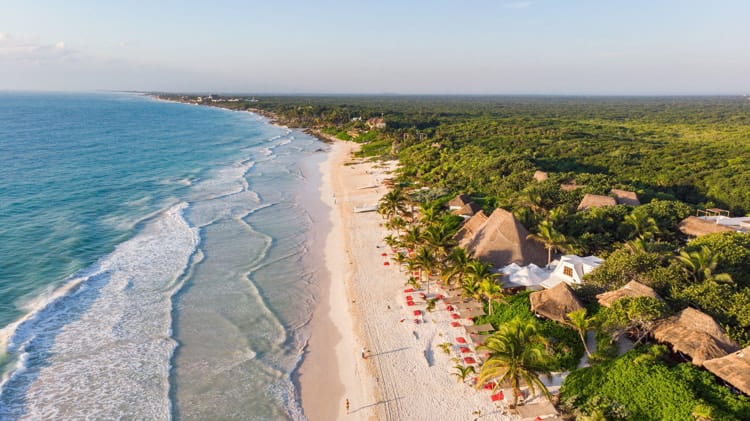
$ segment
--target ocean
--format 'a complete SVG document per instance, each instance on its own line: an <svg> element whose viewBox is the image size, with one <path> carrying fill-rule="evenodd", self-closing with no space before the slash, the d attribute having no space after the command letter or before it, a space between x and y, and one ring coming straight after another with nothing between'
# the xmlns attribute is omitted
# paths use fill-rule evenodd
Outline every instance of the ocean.
<svg viewBox="0 0 750 421"><path fill-rule="evenodd" d="M309 335L308 324L318 296L318 263L310 257L316 232L325 229L326 211L320 200L318 165L323 161L325 145L310 136L273 125L255 114L158 101L141 95L108 93L78 94L0 93L0 419L31 419L304 419L294 375Z"/></svg>

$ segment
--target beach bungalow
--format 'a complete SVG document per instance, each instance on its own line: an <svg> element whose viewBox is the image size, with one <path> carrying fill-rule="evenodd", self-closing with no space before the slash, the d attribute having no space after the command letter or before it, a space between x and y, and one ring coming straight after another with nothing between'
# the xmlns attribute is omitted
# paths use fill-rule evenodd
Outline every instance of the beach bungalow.
<svg viewBox="0 0 750 421"><path fill-rule="evenodd" d="M542 287L549 289L554 287L561 282L571 285L579 285L583 283L583 277L595 269L604 262L601 258L594 256L590 256L582 257L574 255L564 255L559 260L552 263L554 269L550 275L541 284Z"/></svg>
<svg viewBox="0 0 750 421"><path fill-rule="evenodd" d="M462 208L466 205L473 202L470 196L463 194L459 194L448 202L448 209L452 211L457 210Z"/></svg>
<svg viewBox="0 0 750 421"><path fill-rule="evenodd" d="M676 315L666 318L658 323L652 333L655 340L670 345L673 351L678 354L683 354L691 358L693 364L700 366L704 361L723 357L739 349L738 344L728 337L720 326L709 316L695 309L688 307Z"/></svg>
<svg viewBox="0 0 750 421"><path fill-rule="evenodd" d="M537 182L541 182L546 180L549 178L547 172L536 170L533 176L533 177Z"/></svg>
<svg viewBox="0 0 750 421"><path fill-rule="evenodd" d="M618 290L610 291L596 295L596 297L600 305L604 307L610 307L614 302L623 298L650 297L661 300L661 297L651 288L634 280L629 282Z"/></svg>
<svg viewBox="0 0 750 421"><path fill-rule="evenodd" d="M467 219L473 216L482 209L477 203L471 202L464 205L460 208L452 211L451 214L462 217L462 218Z"/></svg>
<svg viewBox="0 0 750 421"><path fill-rule="evenodd" d="M498 208L488 217L484 216L483 210L479 212L467 221L457 234L459 245L467 250L473 257L499 268L514 263L524 266L533 263L540 265L545 265L547 258L547 254L543 245L537 241L528 239L529 232L515 218L511 213L503 209Z"/></svg>
<svg viewBox="0 0 750 421"><path fill-rule="evenodd" d="M566 283L562 282L550 289L533 292L529 296L532 311L538 315L562 323L566 322L568 313L584 308L569 286Z"/></svg>
<svg viewBox="0 0 750 421"><path fill-rule="evenodd" d="M683 233L692 237L697 237L713 233L722 232L734 232L732 228L695 216L690 216L679 222L678 229Z"/></svg>
<svg viewBox="0 0 750 421"><path fill-rule="evenodd" d="M703 366L709 371L725 382L734 387L746 395L750 395L750 346L720 358L707 360L703 362Z"/></svg>
<svg viewBox="0 0 750 421"><path fill-rule="evenodd" d="M590 194L585 194L585 195L577 208L577 211L581 211L586 210L592 208L599 208L618 205L614 197Z"/></svg>
<svg viewBox="0 0 750 421"><path fill-rule="evenodd" d="M617 204L620 204L632 206L637 206L641 205L641 204L635 192L617 189L611 189L609 194L616 199Z"/></svg>
<svg viewBox="0 0 750 421"><path fill-rule="evenodd" d="M384 129L388 126L383 118L371 118L366 121L366 125L371 129Z"/></svg>

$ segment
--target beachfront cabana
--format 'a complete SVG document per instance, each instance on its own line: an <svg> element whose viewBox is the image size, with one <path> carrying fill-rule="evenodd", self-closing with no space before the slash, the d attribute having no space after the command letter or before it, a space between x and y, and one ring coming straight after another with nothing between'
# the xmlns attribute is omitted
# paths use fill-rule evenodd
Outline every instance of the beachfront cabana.
<svg viewBox="0 0 750 421"><path fill-rule="evenodd" d="M483 309L479 308L467 308L465 309L459 309L459 313L461 317L467 319L486 315L486 314Z"/></svg>
<svg viewBox="0 0 750 421"><path fill-rule="evenodd" d="M548 173L543 171L538 170L534 172L533 178L538 182L542 182L548 179L549 178Z"/></svg>
<svg viewBox="0 0 750 421"><path fill-rule="evenodd" d="M674 352L684 354L692 358L692 363L701 366L704 361L722 357L739 349L738 344L728 337L720 326L709 316L695 309L688 307L679 313L663 320L658 323L652 334L657 341L670 345Z"/></svg>
<svg viewBox="0 0 750 421"><path fill-rule="evenodd" d="M637 206L641 205L641 204L636 193L631 191L616 189L611 189L609 193L616 200L617 204L620 204L632 206Z"/></svg>
<svg viewBox="0 0 750 421"><path fill-rule="evenodd" d="M471 202L464 205L460 208L452 211L451 214L465 218L469 218L473 216L482 209L480 206L474 202Z"/></svg>
<svg viewBox="0 0 750 421"><path fill-rule="evenodd" d="M448 206L449 210L455 210L460 209L467 204L471 203L472 201L471 197L467 195L463 194L459 194L448 202Z"/></svg>
<svg viewBox="0 0 750 421"><path fill-rule="evenodd" d="M631 281L617 290L616 290L598 294L596 297L600 305L605 307L609 307L616 301L623 298L646 297L652 297L661 300L661 297L651 288L636 281Z"/></svg>
<svg viewBox="0 0 750 421"><path fill-rule="evenodd" d="M547 255L543 245L537 241L528 239L529 231L519 223L511 213L503 209L498 208L488 218L483 216L484 212L479 212L464 225L457 235L460 246L465 248L473 257L497 267L503 267L513 263L520 265L527 265L531 263L542 265L546 263Z"/></svg>
<svg viewBox="0 0 750 421"><path fill-rule="evenodd" d="M578 212L592 208L599 208L613 206L617 205L615 198L608 196L597 195L591 194L586 194L582 200L577 208Z"/></svg>
<svg viewBox="0 0 750 421"><path fill-rule="evenodd" d="M713 233L724 232L731 232L736 231L731 228L706 219L694 216L690 216L679 223L678 228L681 232L689 236L697 237Z"/></svg>
<svg viewBox="0 0 750 421"><path fill-rule="evenodd" d="M707 360L703 362L703 366L709 371L727 383L731 385L747 395L750 395L750 346L720 358Z"/></svg>
<svg viewBox="0 0 750 421"><path fill-rule="evenodd" d="M567 314L574 311L582 309L582 305L569 286L566 283L562 282L550 289L534 292L529 295L531 306L531 310L535 313L546 318L557 321L561 323L565 323L567 319Z"/></svg>

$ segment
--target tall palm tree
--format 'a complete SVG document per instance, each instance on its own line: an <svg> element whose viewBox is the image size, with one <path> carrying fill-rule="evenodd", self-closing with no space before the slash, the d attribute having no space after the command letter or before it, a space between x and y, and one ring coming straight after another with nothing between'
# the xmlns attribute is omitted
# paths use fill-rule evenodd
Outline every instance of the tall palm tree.
<svg viewBox="0 0 750 421"><path fill-rule="evenodd" d="M400 236L402 230L406 228L407 224L406 220L399 216L392 216L385 224L385 228L393 230Z"/></svg>
<svg viewBox="0 0 750 421"><path fill-rule="evenodd" d="M680 251L680 255L676 256L676 260L682 267L685 272L697 283L707 281L719 283L721 282L728 283L734 282L728 273L722 273L716 274L715 272L719 262L719 255L715 253L707 246L703 246L700 250L692 252Z"/></svg>
<svg viewBox="0 0 750 421"><path fill-rule="evenodd" d="M407 214L406 202L406 198L401 188L394 188L394 189L385 194L379 201L378 206L378 212L386 218L390 218L397 215Z"/></svg>
<svg viewBox="0 0 750 421"><path fill-rule="evenodd" d="M401 236L401 240L407 248L411 249L415 249L419 245L423 244L423 236L421 227L418 225L412 225L404 231L404 232Z"/></svg>
<svg viewBox="0 0 750 421"><path fill-rule="evenodd" d="M449 285L453 283L456 279L459 283L464 275L471 260L466 251L466 250L460 247L454 247L450 252L446 260L444 269L441 274L441 280Z"/></svg>
<svg viewBox="0 0 750 421"><path fill-rule="evenodd" d="M493 315L493 300L497 299L501 299L504 295L502 286L497 284L496 280L498 276L484 278L481 282L480 280L479 287L482 295L487 299L488 303L489 315Z"/></svg>
<svg viewBox="0 0 750 421"><path fill-rule="evenodd" d="M555 250L568 251L573 249L568 239L563 234L556 230L549 220L544 220L538 226L538 230L537 234L529 234L527 238L539 241L544 245L548 252L548 266L551 262L552 258L552 251Z"/></svg>
<svg viewBox="0 0 750 421"><path fill-rule="evenodd" d="M426 247L420 247L412 258L415 265L419 270L420 276L420 282L422 279L422 274L427 271L427 292L429 295L429 275L434 269L437 263L437 260L434 254Z"/></svg>
<svg viewBox="0 0 750 421"><path fill-rule="evenodd" d="M568 318L567 323L578 332L583 344L586 353L590 358L591 354L587 345L586 336L586 332L593 327L595 321L594 318L587 318L587 310L584 308L566 314Z"/></svg>
<svg viewBox="0 0 750 421"><path fill-rule="evenodd" d="M453 238L454 233L447 224L438 223L428 226L422 233L422 241L436 251L436 255L441 261L447 257L449 250L457 244L457 241Z"/></svg>
<svg viewBox="0 0 750 421"><path fill-rule="evenodd" d="M484 345L477 348L481 350L489 351L489 356L480 369L477 387L480 387L491 380L495 380L496 384L509 383L514 393L513 408L518 404L518 398L521 394L521 384L525 383L532 394L536 394L538 390L549 399L550 393L539 377L543 374L549 376L551 372L546 368L551 357L546 352L547 341L537 330L533 320L523 321L518 318L510 322L502 325L500 329L489 337Z"/></svg>

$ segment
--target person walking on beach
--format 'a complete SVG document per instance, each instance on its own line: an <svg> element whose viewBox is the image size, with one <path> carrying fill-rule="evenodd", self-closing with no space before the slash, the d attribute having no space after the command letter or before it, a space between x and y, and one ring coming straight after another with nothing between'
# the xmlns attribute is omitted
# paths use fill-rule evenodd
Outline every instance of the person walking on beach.
<svg viewBox="0 0 750 421"><path fill-rule="evenodd" d="M350 403L348 399L345 399L345 409L347 414L349 413L350 405Z"/></svg>
<svg viewBox="0 0 750 421"><path fill-rule="evenodd" d="M363 347L361 350L361 355L363 359L364 359L368 358L366 356L366 352L367 352L366 348Z"/></svg>

